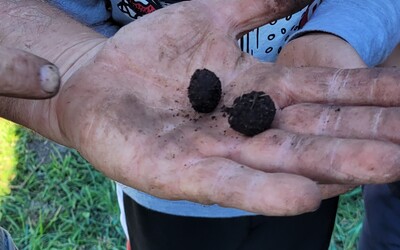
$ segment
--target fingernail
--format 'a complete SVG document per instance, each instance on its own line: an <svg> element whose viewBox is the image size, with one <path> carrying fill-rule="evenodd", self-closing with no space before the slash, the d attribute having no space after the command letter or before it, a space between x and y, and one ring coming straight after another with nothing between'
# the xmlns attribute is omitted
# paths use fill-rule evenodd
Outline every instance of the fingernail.
<svg viewBox="0 0 400 250"><path fill-rule="evenodd" d="M40 74L41 86L44 91L49 93L53 93L57 91L59 87L60 83L60 77L59 72L56 66L52 65L43 65L40 70Z"/></svg>

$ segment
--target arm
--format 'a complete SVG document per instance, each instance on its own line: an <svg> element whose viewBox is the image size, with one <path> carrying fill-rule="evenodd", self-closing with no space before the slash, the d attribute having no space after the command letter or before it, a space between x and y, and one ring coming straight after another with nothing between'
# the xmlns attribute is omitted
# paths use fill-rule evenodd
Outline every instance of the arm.
<svg viewBox="0 0 400 250"><path fill-rule="evenodd" d="M0 1L0 16L2 23L0 26L0 45L4 46L8 46L26 51L44 58L58 65L63 85L72 72L78 69L74 65L83 64L94 55L90 52L106 40L103 37L81 24L67 17L66 15L42 1L31 1ZM51 100L41 101L18 100L10 98L0 98L0 116L7 118L32 129L62 144L71 146L68 141L63 138L58 127L53 124L58 124L54 113L48 114L55 111L45 108L50 104L56 102L58 97ZM42 121L50 119L50 121L44 122Z"/></svg>
<svg viewBox="0 0 400 250"><path fill-rule="evenodd" d="M291 39L313 33L320 33L333 34L341 38L352 46L367 66L374 66L384 61L400 41L400 32L397 31L400 26L400 2L396 0L375 1L371 0L360 1L356 0L324 0L307 23L302 30L293 35ZM331 51L331 55L335 57L335 51ZM315 38L304 38L308 40Z"/></svg>
<svg viewBox="0 0 400 250"><path fill-rule="evenodd" d="M324 33L314 32L312 33L308 33L289 42L282 50L277 59L277 63L288 66L303 67L321 66L322 67L349 68L364 68L368 66L365 63L354 48L347 42L341 38L332 34Z"/></svg>
<svg viewBox="0 0 400 250"><path fill-rule="evenodd" d="M317 108L321 103L351 105L365 104L369 105L360 115L367 117L377 112L370 105L389 106L400 105L398 98L400 91L392 88L400 74L395 70L338 71L334 69L310 68L287 68L276 65L262 63L241 52L237 45L237 38L246 31L302 8L308 1L283 2L256 0L193 0L170 6L123 27L111 38L107 40L40 1L15 1L0 0L0 35L2 44L22 48L54 62L60 69L63 82L58 95L50 100L28 101L0 97L0 115L18 122L57 142L75 148L95 167L114 180L161 198L190 200L202 203L213 203L271 215L290 215L315 210L324 194L316 183L380 183L400 179L398 164L400 150L396 144L368 139L381 138L394 128L397 120L383 120L390 127L380 127L375 134L366 124L364 133L355 135L365 140L356 140L352 135L344 138L318 136L286 131L278 126L252 138L245 137L232 130L221 110L223 106L231 106L234 99L244 93L254 90L269 93L279 108L290 107L297 103L307 103ZM187 86L194 71L204 67L216 73L222 83L224 98L212 114L200 115L192 109L187 96ZM311 113L309 121L316 126L321 123L319 116ZM400 141L399 133L391 133L390 141ZM346 81L346 87L333 89L325 83L329 81L338 88ZM379 87L375 88L374 82L380 82ZM346 122L353 117L342 117ZM243 3L252 7L243 9ZM371 88L377 91L370 96ZM355 90L360 82L365 83Z"/></svg>

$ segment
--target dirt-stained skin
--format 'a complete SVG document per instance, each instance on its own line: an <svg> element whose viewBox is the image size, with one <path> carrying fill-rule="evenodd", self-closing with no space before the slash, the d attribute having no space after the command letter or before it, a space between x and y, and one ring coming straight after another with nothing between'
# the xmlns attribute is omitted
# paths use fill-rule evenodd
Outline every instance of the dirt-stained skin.
<svg viewBox="0 0 400 250"><path fill-rule="evenodd" d="M95 167L114 180L161 198L190 200L209 204L213 203L270 215L292 215L315 210L323 196L315 181L344 184L375 183L400 179L400 150L397 144L385 141L373 141L366 135L365 141L331 136L335 132L327 130L327 137L303 133L307 128L299 128L299 132L285 131L278 122L274 128L250 138L241 135L230 129L226 118L217 112L197 117L187 97L187 86L195 69L206 68L217 74L226 93L219 105L231 104L236 97L251 90L262 91L269 94L282 110L275 117L280 117L289 105L309 103L315 106L329 102L345 105L400 105L398 82L400 72L383 72L376 81L362 77L367 72L377 72L373 69L348 74L325 68L287 68L260 62L241 52L237 45L236 35L246 30L252 29L278 16L287 14L288 3L269 0L193 0L165 8L125 26L115 35L103 43L97 43L94 50L73 45L72 50L63 50L59 63L73 66L64 77L64 85L56 99L46 102L18 102L30 108L15 111L17 121L25 121L27 125L48 137L75 148ZM65 33L56 30L67 31L75 21L66 18L61 22L51 22L50 33L43 34L47 39L46 53L52 48L60 50L61 43L54 44L54 39L68 39L76 34L86 34L84 41L98 41L99 35L78 24L71 27L77 32ZM386 118L387 127L377 127L399 134L397 123ZM326 85L326 81L337 81L341 91L333 91ZM384 93L384 95L369 94L368 89L380 79L385 80L376 84L374 93ZM14 41L29 40L29 32L26 37L20 36ZM2 22L12 17L3 14L0 7ZM296 8L301 8L303 1L292 2ZM76 44L82 45L82 37L74 38ZM35 125L27 118L27 114L38 121ZM310 117L313 123L318 123L318 118ZM34 1L43 6L46 1ZM345 80L339 76L349 76ZM87 56L88 49L92 56Z"/></svg>

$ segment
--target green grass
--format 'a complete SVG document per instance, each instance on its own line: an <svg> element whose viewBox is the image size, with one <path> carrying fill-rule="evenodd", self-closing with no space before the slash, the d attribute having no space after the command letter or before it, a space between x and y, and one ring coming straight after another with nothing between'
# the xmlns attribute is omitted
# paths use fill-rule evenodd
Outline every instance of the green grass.
<svg viewBox="0 0 400 250"><path fill-rule="evenodd" d="M0 225L8 229L14 238L17 245L21 250L80 249L125 249L125 244L122 230L119 223L119 213L116 201L114 184L94 169L74 151L64 148L0 118ZM355 250L360 230L363 214L361 192L359 188L341 197L334 232L329 250Z"/></svg>
<svg viewBox="0 0 400 250"><path fill-rule="evenodd" d="M56 249L124 249L124 242L122 230L119 223L119 213L116 201L115 185L94 169L74 151L67 149L43 139L24 129L16 127L10 129L10 124L0 120L0 133L4 137L17 139L7 147L3 142L0 149L2 153L0 160L2 167L14 168L15 173L4 175L4 171L0 172L0 177L4 186L8 186L12 192L0 196L0 225L8 229L13 237L19 249L39 250ZM16 159L4 163L6 152ZM9 176L14 176L11 182ZM9 163L18 163L13 166Z"/></svg>
<svg viewBox="0 0 400 250"><path fill-rule="evenodd" d="M0 120L0 181L0 197L10 193L11 190L9 185L10 181L14 178L15 174L15 167L18 161L16 153L14 149L18 139L18 137L16 134L16 126L12 123L4 120Z"/></svg>
<svg viewBox="0 0 400 250"><path fill-rule="evenodd" d="M361 194L361 188L357 188L352 191L341 196L339 200L339 206L336 219L334 231L333 233L329 250L357 250L357 244L361 230L362 224L362 220L364 215L363 202Z"/></svg>

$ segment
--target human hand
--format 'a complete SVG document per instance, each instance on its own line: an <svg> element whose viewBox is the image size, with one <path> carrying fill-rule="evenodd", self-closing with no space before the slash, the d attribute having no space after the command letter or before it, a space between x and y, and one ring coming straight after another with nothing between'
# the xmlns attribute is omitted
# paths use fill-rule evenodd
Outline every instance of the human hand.
<svg viewBox="0 0 400 250"><path fill-rule="evenodd" d="M60 83L60 77L56 66L43 59L26 52L19 50L3 47L0 46L0 95L4 96L35 99L39 99L48 98L54 96L58 91Z"/></svg>
<svg viewBox="0 0 400 250"><path fill-rule="evenodd" d="M321 103L356 105L361 104L391 106L399 105L398 90L392 87L400 75L400 71L390 70L341 71L325 68L292 68L260 62L239 50L236 39L246 31L289 13L289 2L237 0L195 0L170 6L146 16L123 28L112 38L95 46L65 71L63 86L55 100L37 102L24 123L48 137L76 149L98 169L114 180L156 196L168 199L184 199L207 204L217 204L269 215L292 215L316 209L325 194L315 182L348 184L384 182L399 179L398 159L400 155L398 146L388 142L305 135L301 129L295 133L286 131L279 126L251 138L240 135L231 129L221 110L222 105L230 106L236 97L253 90L265 92L272 96L277 106L281 108L304 102L317 106ZM216 111L212 114L200 115L193 111L187 97L187 87L194 70L206 68L214 72L221 79L224 96ZM395 127L397 120L388 120L390 127L379 127L377 137ZM319 117L311 117L310 123L315 126L319 124ZM369 91L377 81L381 83L370 96ZM343 131L348 129L344 123L338 125ZM294 114L292 122L301 119ZM367 108L362 114L368 114L372 111ZM365 133L365 138L370 138L372 133ZM327 128L326 134L335 132ZM283 115L279 110L276 119Z"/></svg>
<svg viewBox="0 0 400 250"><path fill-rule="evenodd" d="M285 108L281 113L281 116L275 120L275 125L285 130L297 133L301 131L301 133L310 134L335 136L345 138L355 138L362 139L371 138L399 143L399 139L396 135L395 129L389 127L396 126L399 112L398 108L383 108L388 105L376 103L362 103L354 104L350 106L321 103L320 105L311 105L307 103L300 103ZM282 65L299 67L308 66L315 66L341 68L363 68L367 67L353 48L345 41L333 35L317 33L311 33L311 34L292 40L282 51L278 58L277 63ZM369 90L358 89L361 95L365 95L370 99L380 95L383 100L391 95L389 90L396 91L399 86L394 81L391 87L383 91L380 81L376 81L371 85ZM359 79L359 85L364 85L365 76ZM331 89L336 90L342 86L332 86ZM320 119L321 123L314 123L315 119ZM336 84L332 81L328 81L327 85ZM353 72L364 72L361 69ZM338 73L343 71L338 69Z"/></svg>
<svg viewBox="0 0 400 250"><path fill-rule="evenodd" d="M367 66L349 43L334 35L325 33L314 32L302 36L289 42L282 50L275 63L291 67L327 67L347 69L356 68L366 68ZM319 107L314 105L310 111L310 105L306 104L298 104L293 107L287 107L281 114L280 119L276 120L274 125L282 128L287 131L298 132L304 132L307 134L314 134L323 135L323 133L314 131L303 131L307 126L304 124L295 124L303 129L296 129L292 127L294 124L292 119L297 123L309 119L309 117L302 119L298 117L293 119L293 114L297 112L303 114L301 106L308 110L307 115L313 115L312 112L317 111L321 112L321 110L312 110L316 107L321 109L327 106L322 105ZM347 191L351 187L344 184L340 189L340 185L333 185L338 192L331 192L331 185L324 185L328 194L327 197ZM345 137L352 137L348 133ZM335 110L341 110L337 106ZM333 107L327 107L329 110Z"/></svg>

